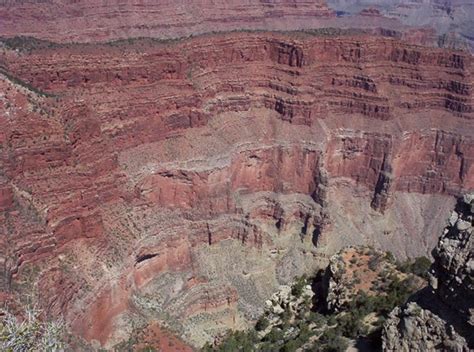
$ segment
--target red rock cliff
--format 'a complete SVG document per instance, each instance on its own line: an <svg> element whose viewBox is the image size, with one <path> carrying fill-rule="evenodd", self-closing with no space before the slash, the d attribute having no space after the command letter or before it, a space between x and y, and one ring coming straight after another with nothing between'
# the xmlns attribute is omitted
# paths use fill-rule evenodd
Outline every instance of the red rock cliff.
<svg viewBox="0 0 474 352"><path fill-rule="evenodd" d="M314 244L325 243L324 232L331 219L328 192L342 180L368 191L373 209L390 211L392 199L402 193L455 195L474 186L474 119L472 87L472 55L411 45L392 39L367 36L337 37L233 33L168 43L146 40L110 45L59 45L26 51L1 49L0 144L0 201L2 260L1 289L16 294L30 285L41 291L41 303L54 315L64 314L76 334L106 344L125 337L117 327L138 310L154 309L168 314L181 324L186 337L198 345L202 340L202 314L211 321L218 315L225 326L238 327L244 316L248 320L279 280L291 279L295 273L306 270L325 254L315 252Z"/></svg>
<svg viewBox="0 0 474 352"><path fill-rule="evenodd" d="M321 19L333 18L333 13L326 5L324 0L271 0L267 1L213 0L189 0L129 1L117 0L104 2L92 0L68 1L18 1L2 0L0 4L0 34L5 36L26 35L63 42L75 42L102 41L135 37L177 37L206 32L244 29L299 29L303 27L315 27Z"/></svg>

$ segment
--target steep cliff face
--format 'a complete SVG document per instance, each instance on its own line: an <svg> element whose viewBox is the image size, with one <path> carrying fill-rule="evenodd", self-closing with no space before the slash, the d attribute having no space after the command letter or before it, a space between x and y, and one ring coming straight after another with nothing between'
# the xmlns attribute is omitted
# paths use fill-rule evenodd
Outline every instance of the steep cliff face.
<svg viewBox="0 0 474 352"><path fill-rule="evenodd" d="M474 324L473 250L473 235L474 195L468 193L459 203L449 219L449 223L433 252L434 262L431 275L430 289L420 292L414 300L403 307L397 308L392 312L384 328L383 341L384 351L391 351L435 350L444 351L467 351L472 350L474 343L474 337L472 333Z"/></svg>
<svg viewBox="0 0 474 352"><path fill-rule="evenodd" d="M53 315L64 315L76 334L108 346L127 337L133 323L142 320L166 321L197 346L225 328L243 328L260 313L259 308L278 286L321 265L337 248L355 242L372 243L391 251L395 242L400 255L423 253L435 240L421 231L429 222L436 229L442 220L432 221L431 210L441 212L454 196L474 186L474 112L472 108L472 57L466 53L425 48L392 39L365 35L324 37L301 34L289 36L266 33L234 33L173 42L143 40L101 45L46 45L28 41L17 50L5 45L1 50L0 143L0 215L2 219L1 288L13 296L28 289L37 293L43 307Z"/></svg>
<svg viewBox="0 0 474 352"><path fill-rule="evenodd" d="M248 0L243 2L236 0L185 0L173 1L165 0L155 1L117 0L102 2L87 0L72 1L50 0L1 0L0 5L0 35L10 37L21 35L61 42L100 42L141 37L166 38L176 38L205 33L238 30L310 30L328 28L356 28L381 32L390 37L403 38L413 43L454 48L473 48L473 21L474 5L467 1L374 1L370 0L358 1L332 0L274 0L268 1Z"/></svg>
<svg viewBox="0 0 474 352"><path fill-rule="evenodd" d="M264 1L252 0L243 2L238 0L193 0L127 1L119 0L100 2L90 0L72 1L7 1L0 1L0 17L3 21L0 25L0 33L7 36L26 35L63 42L74 42L103 41L136 37L177 37L206 32L245 29L276 29L285 30L316 26L320 20L335 17L333 11L328 8L323 0L276 0Z"/></svg>
<svg viewBox="0 0 474 352"><path fill-rule="evenodd" d="M433 253L435 260L432 270L432 286L436 291L440 298L460 314L466 317L465 321L474 326L474 309L473 300L474 296L473 269L474 262L472 256L474 249L473 241L471 238L473 233L474 205L474 194L466 194L451 215L449 221L449 225L446 229L444 234Z"/></svg>

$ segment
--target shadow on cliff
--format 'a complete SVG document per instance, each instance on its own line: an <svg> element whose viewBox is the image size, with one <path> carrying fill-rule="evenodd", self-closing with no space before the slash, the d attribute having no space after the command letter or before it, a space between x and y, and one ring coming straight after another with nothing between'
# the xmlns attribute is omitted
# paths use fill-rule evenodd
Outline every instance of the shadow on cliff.
<svg viewBox="0 0 474 352"><path fill-rule="evenodd" d="M444 321L446 322L446 327L452 326L461 336L465 338L471 350L474 350L474 332L471 326L463 319L462 315L458 313L441 300L429 286L427 286L410 297L408 302L415 302L423 309L428 310L438 316Z"/></svg>
<svg viewBox="0 0 474 352"><path fill-rule="evenodd" d="M446 330L449 331L449 326L452 326L456 332L466 339L470 350L474 350L474 332L471 326L469 326L460 314L455 311L441 300L433 291L429 286L428 286L413 294L406 302L416 302L421 308L432 312L446 322ZM382 351L382 329L378 329L367 336L357 338L354 344L355 349L361 352L369 352Z"/></svg>

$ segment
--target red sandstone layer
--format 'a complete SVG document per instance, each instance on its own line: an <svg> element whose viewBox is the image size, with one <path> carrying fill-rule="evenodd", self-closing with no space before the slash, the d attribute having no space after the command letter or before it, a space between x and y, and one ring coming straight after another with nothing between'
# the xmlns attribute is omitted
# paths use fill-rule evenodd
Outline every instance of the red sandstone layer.
<svg viewBox="0 0 474 352"><path fill-rule="evenodd" d="M302 0L241 1L237 0L192 0L128 1L118 0L103 2L92 0L73 1L0 1L0 35L5 36L23 35L63 42L102 41L135 37L178 37L205 32L232 30L247 28L288 30L315 26L319 19L330 18L334 16L323 0L312 1Z"/></svg>
<svg viewBox="0 0 474 352"><path fill-rule="evenodd" d="M236 304L251 299L235 278L223 280L219 267L209 271L203 251L212 257L214 246L232 238L256 250L246 258L264 271L267 266L258 262L262 248L277 256L279 238L290 234L311 237L314 244L325 243L324 228L328 224L327 191L332 180L347 180L372 192L372 207L382 212L390 209L392 197L398 192L456 195L474 187L474 119L472 87L473 59L469 54L410 45L396 40L366 36L324 38L306 35L242 34L214 35L168 44L145 40L129 45L74 45L40 49L27 52L3 49L0 57L2 69L0 108L0 201L2 264L1 289L21 293L29 279L41 293L41 302L54 315L64 314L77 334L104 344L119 338L116 322L145 304L141 298L168 275L179 278L154 290L166 297L158 306L179 318L236 311ZM241 280L260 273L243 271ZM225 315L224 324L239 320Z"/></svg>

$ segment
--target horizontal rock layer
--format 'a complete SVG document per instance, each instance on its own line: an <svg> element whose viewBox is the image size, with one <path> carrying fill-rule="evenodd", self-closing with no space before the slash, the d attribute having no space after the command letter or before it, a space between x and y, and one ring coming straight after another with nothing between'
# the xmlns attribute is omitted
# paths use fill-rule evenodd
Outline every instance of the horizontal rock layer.
<svg viewBox="0 0 474 352"><path fill-rule="evenodd" d="M145 1L127 0L100 2L88 0L74 1L18 1L2 0L0 4L0 17L3 21L0 25L0 33L5 36L26 35L63 42L75 42L102 41L135 37L177 37L206 32L257 28L264 29L297 29L317 24L319 19L334 18L334 12L328 8L323 0L277 0L265 1L249 0L244 2L237 0L211 0Z"/></svg>
<svg viewBox="0 0 474 352"><path fill-rule="evenodd" d="M345 204L349 196L335 196L342 185L363 189L368 196L363 209L375 209L370 216L399 209L399 194L413 193L454 196L474 186L474 118L472 91L472 57L465 53L411 45L392 39L364 35L327 38L300 34L288 36L268 33L233 33L168 43L146 40L110 45L57 45L25 51L2 48L0 59L2 70L0 105L0 200L2 264L1 289L21 293L30 283L42 292L41 303L53 314L64 314L77 334L107 345L126 337L118 326L130 326L138 310L158 321L164 314L192 343L199 345L218 329L243 327L277 286L320 264L340 242L327 234L345 221L335 210L335 204ZM403 224L419 218L418 214L398 214ZM210 329L208 321L218 321Z"/></svg>
<svg viewBox="0 0 474 352"><path fill-rule="evenodd" d="M462 5L455 9L453 18L441 11L444 25L441 29L428 20L441 14L437 12L433 14L425 9L418 10L418 20L408 19L401 6L403 14L383 13L374 13L371 9L350 15L338 16L339 12L328 7L325 0L276 0L266 1L248 0L244 2L236 0L136 1L127 0L99 2L89 0L69 1L2 0L0 4L0 36L5 37L27 36L62 43L89 43L147 37L165 39L186 37L206 33L238 31L273 30L283 31L306 30L327 33L342 31L375 31L391 37L402 38L410 42L434 46L442 45L447 46L451 45L465 47L463 42L459 45L456 35L438 37L452 27L457 32L470 32L469 24L459 23L458 14L466 12L468 20L470 7Z"/></svg>

